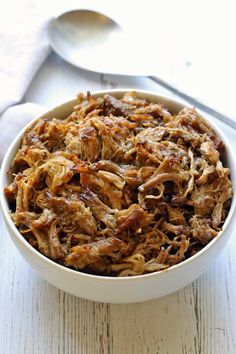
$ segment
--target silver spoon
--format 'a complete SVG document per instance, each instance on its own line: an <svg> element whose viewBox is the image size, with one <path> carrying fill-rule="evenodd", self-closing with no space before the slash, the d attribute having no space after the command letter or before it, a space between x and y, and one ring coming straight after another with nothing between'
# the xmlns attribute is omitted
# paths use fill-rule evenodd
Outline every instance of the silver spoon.
<svg viewBox="0 0 236 354"><path fill-rule="evenodd" d="M150 59L144 59L136 54L133 50L134 45L130 45L134 40L112 19L101 13L94 11L80 9L82 10L75 10L64 13L50 22L48 32L49 39L51 46L56 53L66 61L78 67L91 71L109 74L124 75L147 76L154 81L166 88L192 105L230 126L236 129L236 122L232 119L210 107L181 91L161 77L152 76L156 62L150 63Z"/></svg>

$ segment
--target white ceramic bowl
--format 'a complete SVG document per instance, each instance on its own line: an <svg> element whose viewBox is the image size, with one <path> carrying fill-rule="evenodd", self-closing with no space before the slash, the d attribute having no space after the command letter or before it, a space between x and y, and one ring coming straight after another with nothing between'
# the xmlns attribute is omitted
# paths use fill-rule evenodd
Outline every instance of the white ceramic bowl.
<svg viewBox="0 0 236 354"><path fill-rule="evenodd" d="M110 303L130 303L143 301L158 298L178 290L190 283L207 270L208 266L211 265L218 256L227 242L232 231L233 227L232 219L235 212L236 200L234 193L230 210L221 232L211 242L195 255L179 264L165 270L144 275L120 278L91 275L69 269L58 264L47 258L32 247L23 237L15 226L9 215L8 203L3 192L4 187L9 184L9 178L7 172L19 146L24 132L32 123L32 121L14 140L7 152L2 165L0 179L0 198L2 210L5 222L10 235L15 245L25 259L42 277L55 286L67 292L77 296L91 300ZM176 113L184 107L181 103L169 97L164 96L151 92L137 90L139 97L159 102L166 106L172 113ZM226 137L222 133L213 123L208 121L208 124L212 126L218 136L224 141L226 148L227 165L231 171L231 179L234 187L236 179L236 162ZM64 118L72 111L73 107L76 103L76 100L72 100L57 107L43 115L43 117L50 118L54 117L59 118ZM119 97L129 90L110 90L93 93L98 96L102 96L106 93Z"/></svg>

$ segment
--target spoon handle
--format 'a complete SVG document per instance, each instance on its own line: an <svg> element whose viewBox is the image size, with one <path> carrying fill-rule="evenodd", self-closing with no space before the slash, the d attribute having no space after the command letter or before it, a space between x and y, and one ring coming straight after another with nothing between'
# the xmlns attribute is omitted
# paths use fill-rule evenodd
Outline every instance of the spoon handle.
<svg viewBox="0 0 236 354"><path fill-rule="evenodd" d="M173 93L186 101L197 108L214 117L218 120L235 129L236 129L236 121L232 118L229 117L219 112L205 104L181 91L170 84L155 76L149 76L150 79L155 82L164 87Z"/></svg>

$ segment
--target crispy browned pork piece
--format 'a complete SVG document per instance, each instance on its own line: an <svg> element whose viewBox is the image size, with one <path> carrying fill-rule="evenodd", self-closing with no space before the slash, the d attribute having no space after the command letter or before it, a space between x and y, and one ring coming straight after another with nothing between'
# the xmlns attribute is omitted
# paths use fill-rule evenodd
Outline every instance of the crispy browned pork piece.
<svg viewBox="0 0 236 354"><path fill-rule="evenodd" d="M91 95L79 95L77 105L69 116L62 120L56 118L38 120L24 135L21 146L11 165L12 183L4 190L9 202L12 218L19 230L32 246L48 257L61 264L74 269L97 274L120 276L137 275L164 269L180 262L199 251L216 236L221 229L228 212L232 195L232 190L228 168L224 166L224 144L201 118L195 109L185 108L177 114L171 114L163 105L138 98L135 92L129 92L119 99L109 95L98 98Z"/></svg>

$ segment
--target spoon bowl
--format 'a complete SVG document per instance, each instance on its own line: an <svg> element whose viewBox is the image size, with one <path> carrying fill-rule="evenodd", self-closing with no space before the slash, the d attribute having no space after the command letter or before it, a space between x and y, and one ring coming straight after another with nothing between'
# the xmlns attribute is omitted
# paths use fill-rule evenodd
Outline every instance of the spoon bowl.
<svg viewBox="0 0 236 354"><path fill-rule="evenodd" d="M142 76L149 76L149 78L166 88L192 105L230 126L236 129L236 124L235 120L213 109L197 99L190 96L185 92L176 87L175 73L182 72L180 63L175 56L174 63L171 59L173 54L168 54L159 50L153 42L149 40L147 34L143 36L142 31L138 35L125 32L114 20L99 12L85 9L79 9L64 13L50 22L48 31L48 35L51 46L56 53L66 61L80 68L95 72L115 75ZM158 77L152 74L158 72Z"/></svg>
<svg viewBox="0 0 236 354"><path fill-rule="evenodd" d="M106 60L104 54L107 51L115 55L114 50L112 52L112 46L118 48L117 40L119 39L123 32L121 28L115 21L103 14L89 10L72 10L74 11L67 12L52 20L49 26L48 33L50 43L54 51L66 61L78 67L88 70L104 73L114 73L113 69L109 70L105 64Z"/></svg>

